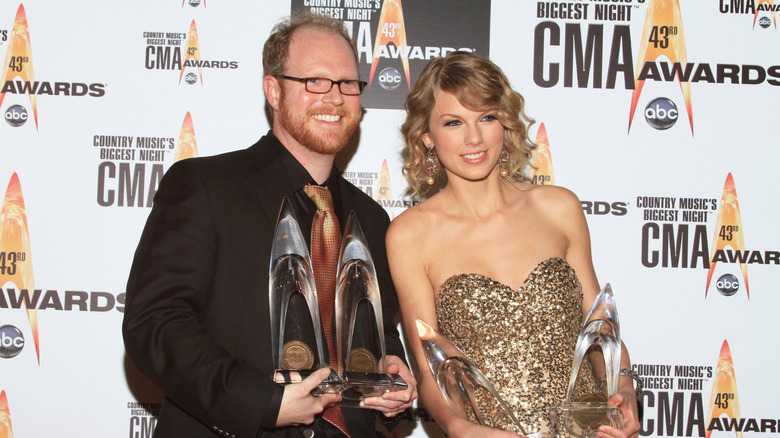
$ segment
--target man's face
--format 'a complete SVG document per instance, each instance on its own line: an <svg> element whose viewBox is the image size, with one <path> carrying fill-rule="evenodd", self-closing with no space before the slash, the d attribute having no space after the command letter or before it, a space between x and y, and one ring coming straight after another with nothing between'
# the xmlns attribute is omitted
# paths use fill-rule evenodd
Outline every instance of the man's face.
<svg viewBox="0 0 780 438"><path fill-rule="evenodd" d="M323 94L307 92L303 83L279 78L280 96L278 113L280 132L275 132L284 144L292 140L307 149L321 154L335 154L344 147L358 126L362 110L359 96L347 96L340 93L338 85L334 85L330 92ZM285 75L296 77L320 77L335 80L358 79L358 72L350 45L341 37L331 32L311 27L305 27L296 31L290 43L289 56Z"/></svg>

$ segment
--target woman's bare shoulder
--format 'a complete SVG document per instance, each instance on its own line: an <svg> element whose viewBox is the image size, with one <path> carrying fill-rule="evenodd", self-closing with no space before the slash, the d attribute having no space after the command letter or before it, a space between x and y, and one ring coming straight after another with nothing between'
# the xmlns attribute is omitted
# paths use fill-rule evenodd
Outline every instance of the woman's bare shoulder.
<svg viewBox="0 0 780 438"><path fill-rule="evenodd" d="M570 190L564 187L551 185L540 185L524 184L525 188L530 198L533 202L538 204L546 209L563 210L580 209L581 205L577 195Z"/></svg>
<svg viewBox="0 0 780 438"><path fill-rule="evenodd" d="M423 236L430 227L433 220L433 215L431 199L416 204L409 208L393 219L387 232L387 239L388 243L395 242L412 242Z"/></svg>

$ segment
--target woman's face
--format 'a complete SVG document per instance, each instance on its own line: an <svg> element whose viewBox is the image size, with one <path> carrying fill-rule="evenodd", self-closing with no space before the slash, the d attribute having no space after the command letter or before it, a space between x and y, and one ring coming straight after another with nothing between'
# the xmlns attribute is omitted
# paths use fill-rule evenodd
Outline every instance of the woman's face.
<svg viewBox="0 0 780 438"><path fill-rule="evenodd" d="M423 135L424 144L433 144L450 182L454 177L472 181L481 181L493 172L497 172L497 162L503 147L504 128L497 119L497 111L493 109L485 111L473 111L464 107L452 93L437 91L435 99L435 103L429 118L429 132Z"/></svg>

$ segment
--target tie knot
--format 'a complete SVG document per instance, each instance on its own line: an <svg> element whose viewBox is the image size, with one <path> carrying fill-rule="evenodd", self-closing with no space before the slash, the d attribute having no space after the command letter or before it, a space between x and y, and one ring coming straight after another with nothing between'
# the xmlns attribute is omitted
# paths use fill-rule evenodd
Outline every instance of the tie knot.
<svg viewBox="0 0 780 438"><path fill-rule="evenodd" d="M331 193L327 187L315 185L306 185L304 188L305 193L310 197L315 204L318 210L329 212L333 212L334 211Z"/></svg>

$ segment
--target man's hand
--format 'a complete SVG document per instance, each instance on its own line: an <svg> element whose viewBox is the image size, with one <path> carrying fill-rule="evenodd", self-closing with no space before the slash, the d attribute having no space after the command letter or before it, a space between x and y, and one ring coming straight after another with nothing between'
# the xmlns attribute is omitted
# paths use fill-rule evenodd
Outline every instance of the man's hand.
<svg viewBox="0 0 780 438"><path fill-rule="evenodd" d="M390 374L398 374L407 383L408 388L403 391L388 392L376 397L365 398L359 405L364 408L374 409L381 412L387 417L393 417L411 407L413 402L417 397L417 383L411 372L404 362L398 356L388 355L386 358L386 372Z"/></svg>
<svg viewBox="0 0 780 438"><path fill-rule="evenodd" d="M312 423L316 415L322 412L328 407L341 401L341 396L334 394L325 394L315 397L310 394L318 385L328 377L330 373L330 369L326 367L318 370L299 383L285 385L281 404L276 423L276 427L302 425L307 425Z"/></svg>

